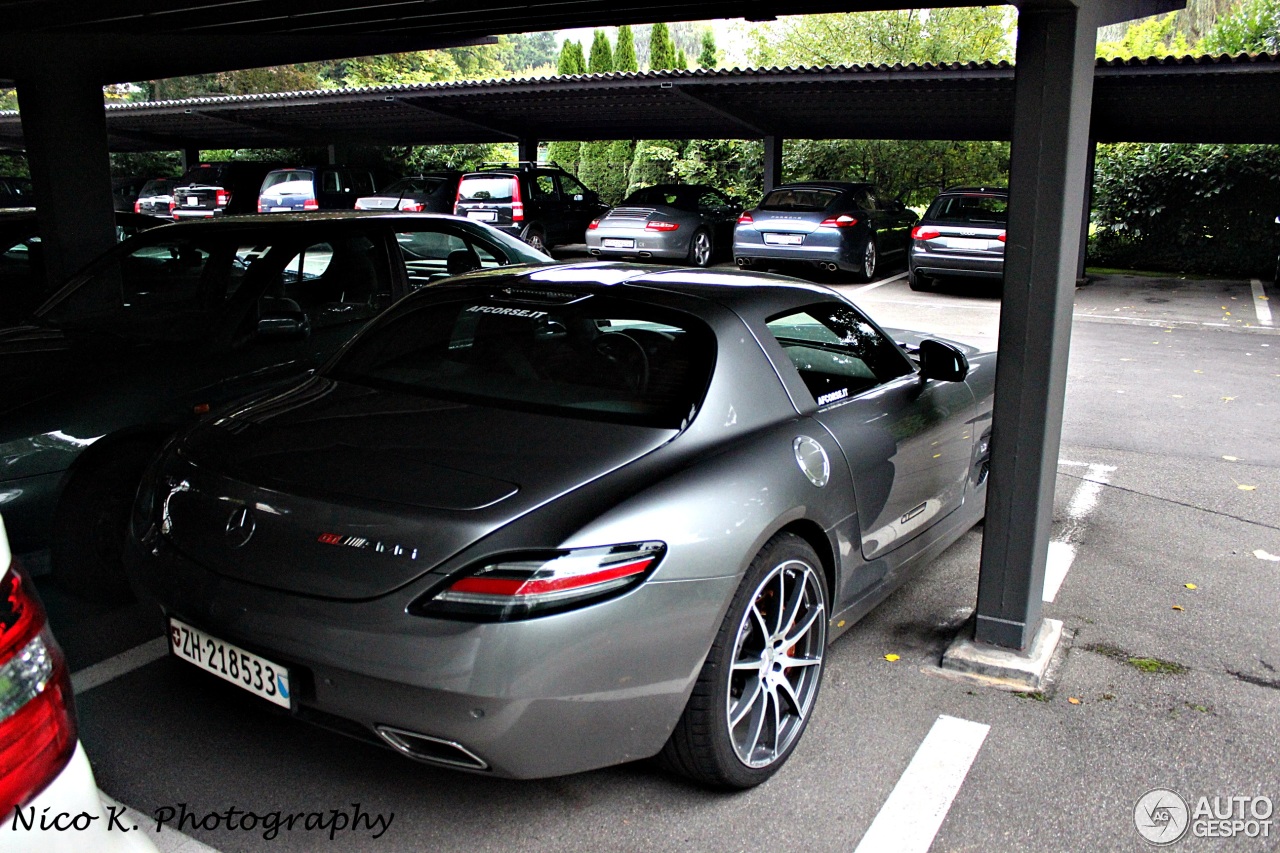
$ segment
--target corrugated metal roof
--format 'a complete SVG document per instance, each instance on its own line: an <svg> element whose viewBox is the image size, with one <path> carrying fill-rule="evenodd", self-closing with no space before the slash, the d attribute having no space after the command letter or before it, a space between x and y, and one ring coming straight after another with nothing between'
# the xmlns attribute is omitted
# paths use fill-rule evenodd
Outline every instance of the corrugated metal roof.
<svg viewBox="0 0 1280 853"><path fill-rule="evenodd" d="M549 77L436 82L107 105L106 112L111 150L283 147L322 143L423 144L496 141L532 136L542 140L632 138L751 138L772 134L795 138L900 138L1007 139L1011 136L1014 69L1009 63L960 63L630 72ZM1280 142L1280 56L1193 56L1097 61L1093 130L1098 140ZM0 114L0 144L21 147L21 121L12 112Z"/></svg>

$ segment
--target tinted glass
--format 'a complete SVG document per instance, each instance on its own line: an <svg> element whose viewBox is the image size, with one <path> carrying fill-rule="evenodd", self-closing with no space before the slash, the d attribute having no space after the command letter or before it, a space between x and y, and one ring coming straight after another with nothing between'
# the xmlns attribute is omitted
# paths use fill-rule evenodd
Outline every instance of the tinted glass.
<svg viewBox="0 0 1280 853"><path fill-rule="evenodd" d="M221 166L213 165L201 165L188 170L179 181L179 185L184 186L197 185L222 186L223 170Z"/></svg>
<svg viewBox="0 0 1280 853"><path fill-rule="evenodd" d="M509 176L499 176L497 177L469 177L462 180L459 186L459 200L464 201L491 202L511 202L513 198L515 179Z"/></svg>
<svg viewBox="0 0 1280 853"><path fill-rule="evenodd" d="M499 407L543 412L567 417L597 419L678 429L700 403L709 379L715 351L711 332L696 318L650 306L593 295L564 305L480 297L446 302L435 301L400 310L365 333L333 369L334 377L367 385Z"/></svg>
<svg viewBox="0 0 1280 853"><path fill-rule="evenodd" d="M987 194L944 195L935 200L924 217L927 220L946 222L950 221L976 223L1005 224L1007 220L1007 197Z"/></svg>
<svg viewBox="0 0 1280 853"><path fill-rule="evenodd" d="M660 205L668 205L683 209L694 209L694 191L690 188L662 185L637 190L621 203L625 205L641 205L645 206Z"/></svg>
<svg viewBox="0 0 1280 853"><path fill-rule="evenodd" d="M912 367L900 348L879 331L852 306L829 302L768 320L768 329L783 348L818 404L823 405L850 397L884 382L912 371Z"/></svg>
<svg viewBox="0 0 1280 853"><path fill-rule="evenodd" d="M434 191L442 185L444 181L440 178L406 178L393 183L379 194L383 195L398 196L404 194L428 194Z"/></svg>
<svg viewBox="0 0 1280 853"><path fill-rule="evenodd" d="M308 190L314 177L313 172L306 170L281 170L269 173L264 180L262 187L263 192L270 188L284 189L280 184L297 184L296 190L302 191L304 187Z"/></svg>
<svg viewBox="0 0 1280 853"><path fill-rule="evenodd" d="M174 181L170 179L155 179L147 182L139 193L139 197L145 197L165 195L170 195L174 186Z"/></svg>
<svg viewBox="0 0 1280 853"><path fill-rule="evenodd" d="M827 208L840 194L833 190L806 188L779 188L767 194L759 207L764 210L821 212Z"/></svg>

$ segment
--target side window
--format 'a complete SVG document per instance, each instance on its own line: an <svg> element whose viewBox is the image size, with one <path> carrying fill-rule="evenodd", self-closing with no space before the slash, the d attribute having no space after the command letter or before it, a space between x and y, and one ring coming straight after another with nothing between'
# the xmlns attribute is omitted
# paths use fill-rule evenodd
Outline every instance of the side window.
<svg viewBox="0 0 1280 853"><path fill-rule="evenodd" d="M321 173L322 177L322 189L326 192L339 192L342 188L341 173L336 170L326 170Z"/></svg>
<svg viewBox="0 0 1280 853"><path fill-rule="evenodd" d="M547 174L538 174L533 181L533 187L537 196L541 198L554 199L557 195L554 176Z"/></svg>
<svg viewBox="0 0 1280 853"><path fill-rule="evenodd" d="M868 211L877 209L876 201L871 191L865 188L855 188L851 194L853 204L859 208Z"/></svg>
<svg viewBox="0 0 1280 853"><path fill-rule="evenodd" d="M714 191L706 191L699 197L698 206L701 212L719 213L724 211L728 206L727 200Z"/></svg>
<svg viewBox="0 0 1280 853"><path fill-rule="evenodd" d="M560 176L561 189L565 197L570 198L577 195L585 195L587 191L586 187L576 179L566 174Z"/></svg>
<svg viewBox="0 0 1280 853"><path fill-rule="evenodd" d="M371 174L367 171L355 170L350 174L351 184L353 191L361 195L371 194L374 190L374 182Z"/></svg>
<svg viewBox="0 0 1280 853"><path fill-rule="evenodd" d="M874 327L854 307L837 303L825 303L772 318L766 323L770 332L782 347L816 402L820 406L846 399L913 370L911 363L897 346Z"/></svg>
<svg viewBox="0 0 1280 853"><path fill-rule="evenodd" d="M309 314L332 310L347 311L356 306L380 307L389 301L390 291L389 275L375 242L363 234L334 236L326 241L314 243L295 255L283 266L279 288L268 289L266 298L288 300ZM291 305L285 303L281 308L290 309Z"/></svg>
<svg viewBox="0 0 1280 853"><path fill-rule="evenodd" d="M410 287L416 289L440 279L479 269L484 269L505 265L509 261L495 249L481 242L464 238L455 234L436 231L401 232L396 236Z"/></svg>

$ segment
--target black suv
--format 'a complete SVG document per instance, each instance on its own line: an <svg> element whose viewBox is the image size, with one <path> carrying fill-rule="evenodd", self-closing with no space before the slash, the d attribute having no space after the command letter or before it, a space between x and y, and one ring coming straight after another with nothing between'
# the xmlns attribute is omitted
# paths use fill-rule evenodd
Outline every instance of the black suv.
<svg viewBox="0 0 1280 853"><path fill-rule="evenodd" d="M173 216L175 220L257 212L257 205L259 190L267 173L284 165L276 162L231 161L203 163L188 170L177 182L173 199Z"/></svg>
<svg viewBox="0 0 1280 853"><path fill-rule="evenodd" d="M596 194L555 163L545 164L522 161L514 165L487 165L483 170L464 174L459 183L454 213L492 226L520 238L537 250L543 251L556 244L584 242L587 225L606 210Z"/></svg>

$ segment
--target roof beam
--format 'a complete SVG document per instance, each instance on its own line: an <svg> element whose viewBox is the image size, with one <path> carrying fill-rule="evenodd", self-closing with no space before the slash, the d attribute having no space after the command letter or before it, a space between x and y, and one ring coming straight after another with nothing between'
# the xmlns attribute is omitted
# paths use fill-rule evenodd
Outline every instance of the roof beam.
<svg viewBox="0 0 1280 853"><path fill-rule="evenodd" d="M761 138L771 135L770 131L765 130L743 119L739 116L717 105L706 99L693 94L684 86L676 84L672 88L678 95L736 124L750 132L754 138Z"/></svg>
<svg viewBox="0 0 1280 853"><path fill-rule="evenodd" d="M515 132L480 122L462 115L456 111L443 108L437 105L429 107L403 96L387 96L388 99L395 97L397 102L420 112L450 121L461 123L492 133L513 141L517 141L528 134Z"/></svg>

